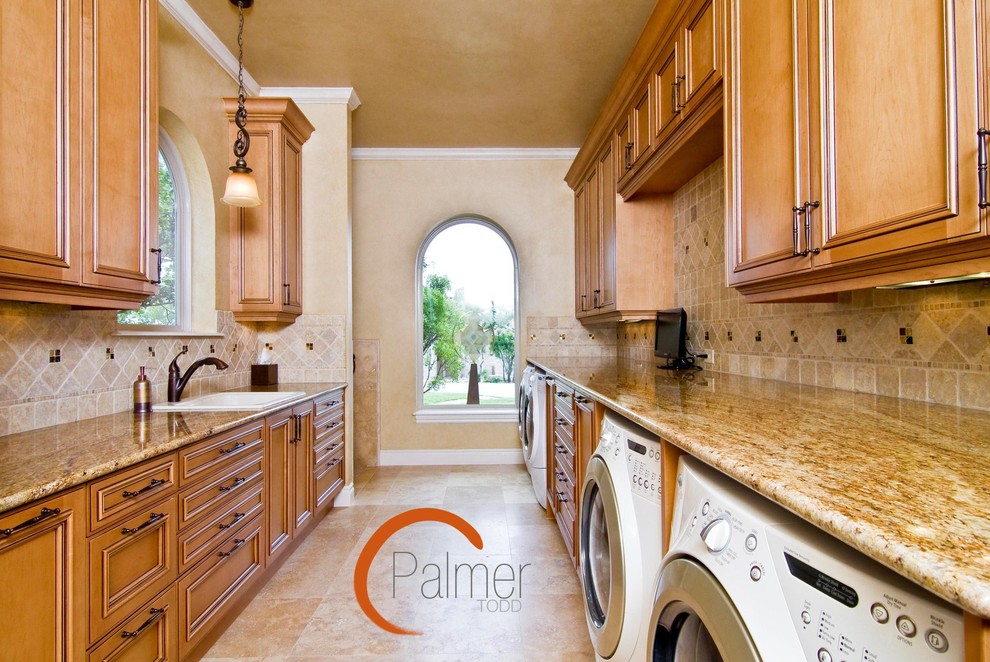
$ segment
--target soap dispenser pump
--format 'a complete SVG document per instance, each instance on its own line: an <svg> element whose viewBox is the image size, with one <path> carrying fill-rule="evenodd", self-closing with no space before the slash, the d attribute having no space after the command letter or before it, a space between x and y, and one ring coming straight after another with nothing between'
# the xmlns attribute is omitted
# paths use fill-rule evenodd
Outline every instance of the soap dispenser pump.
<svg viewBox="0 0 990 662"><path fill-rule="evenodd" d="M151 392L151 382L147 378L145 371L145 366L139 367L139 374L137 379L133 385L133 405L135 413L147 413L152 411Z"/></svg>

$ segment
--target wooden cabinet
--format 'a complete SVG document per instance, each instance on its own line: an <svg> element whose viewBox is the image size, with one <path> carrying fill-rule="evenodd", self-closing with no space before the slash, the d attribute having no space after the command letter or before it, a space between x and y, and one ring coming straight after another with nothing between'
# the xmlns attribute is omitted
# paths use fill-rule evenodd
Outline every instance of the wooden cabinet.
<svg viewBox="0 0 990 662"><path fill-rule="evenodd" d="M345 453L344 428L344 394L342 389L317 398L313 404L314 419L313 464L314 495L315 499L314 510L317 516L321 516L332 507L335 498L344 487Z"/></svg>
<svg viewBox="0 0 990 662"><path fill-rule="evenodd" d="M575 421L573 399L573 389L557 381L553 385L553 419L551 445L547 452L553 454L553 472L549 480L554 514L566 547L575 566L578 558L578 523L577 502L579 494L579 487L577 483L575 435L574 436Z"/></svg>
<svg viewBox="0 0 990 662"><path fill-rule="evenodd" d="M3 579L3 590L0 594L0 619L5 624L0 630L0 650L10 653L16 651L16 659L69 662L84 659L86 646L86 564L85 489L79 488L0 516L0 575Z"/></svg>
<svg viewBox="0 0 990 662"><path fill-rule="evenodd" d="M312 474L313 450L313 404L307 403L281 411L267 417L265 424L267 442L265 469L267 478L268 504L266 516L267 522L265 541L267 545L266 555L271 560L277 559L289 548L290 542L314 521L314 482Z"/></svg>
<svg viewBox="0 0 990 662"><path fill-rule="evenodd" d="M918 0L908 3L836 3L829 0L766 3L759 8L733 0L730 4L726 105L729 118L726 127L727 281L753 301L810 297L842 290L961 275L990 270L987 212L978 205L978 125L986 120L986 18L981 1Z"/></svg>
<svg viewBox="0 0 990 662"><path fill-rule="evenodd" d="M0 60L0 162L11 166L0 169L0 298L110 308L136 308L157 288L158 262L153 251L157 246L157 3L153 0L16 0L4 3L0 34L4 55Z"/></svg>
<svg viewBox="0 0 990 662"><path fill-rule="evenodd" d="M252 208L231 207L230 213L231 269L231 308L236 320L291 323L302 311L301 299L302 283L301 148L314 129L295 103L286 98L253 98L247 100L247 130L252 145L247 158L256 178L262 205ZM230 122L231 142L237 132L233 119L238 100L227 98L224 103Z"/></svg>

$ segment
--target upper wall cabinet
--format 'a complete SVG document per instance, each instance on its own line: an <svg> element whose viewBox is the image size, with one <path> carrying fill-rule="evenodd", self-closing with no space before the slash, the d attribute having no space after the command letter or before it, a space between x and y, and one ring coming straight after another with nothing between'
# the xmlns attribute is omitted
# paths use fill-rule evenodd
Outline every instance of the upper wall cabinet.
<svg viewBox="0 0 990 662"><path fill-rule="evenodd" d="M729 0L729 60L726 72L727 281L753 300L779 300L819 296L836 291L990 271L987 209L981 207L978 163L986 158L977 130L987 122L986 4L977 0L920 0L864 3L815 0L760 2Z"/></svg>
<svg viewBox="0 0 990 662"><path fill-rule="evenodd" d="M4 0L0 9L0 298L108 308L135 308L156 289L159 264L154 254L157 246L157 3L153 0Z"/></svg>
<svg viewBox="0 0 990 662"><path fill-rule="evenodd" d="M301 148L314 129L297 105L289 98L253 98L247 100L247 129L251 143L247 159L256 179L262 204L253 208L231 207L230 214L231 267L231 308L237 321L251 321L292 323L302 312L301 297L302 285ZM238 100L227 98L225 104L230 123L231 143L238 132L233 120Z"/></svg>
<svg viewBox="0 0 990 662"><path fill-rule="evenodd" d="M632 96L625 117L620 120L617 141L622 148L624 158L617 187L618 193L627 200L637 193L673 192L722 153L722 58L724 43L723 3L719 0L688 0L679 6L666 37L652 58L651 65L642 71L640 85Z"/></svg>

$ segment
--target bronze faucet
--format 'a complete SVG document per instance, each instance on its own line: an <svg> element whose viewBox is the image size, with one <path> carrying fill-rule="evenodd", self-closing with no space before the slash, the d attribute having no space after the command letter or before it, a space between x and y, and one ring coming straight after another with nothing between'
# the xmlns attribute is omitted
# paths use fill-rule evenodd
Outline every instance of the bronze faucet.
<svg viewBox="0 0 990 662"><path fill-rule="evenodd" d="M180 400L182 393L190 378L196 370L204 365L212 365L219 370L224 370L228 368L228 364L220 359L215 357L208 357L200 359L192 363L183 375L177 363L179 357L188 352L188 348L184 348L172 361L169 367L168 390L168 402L177 402Z"/></svg>

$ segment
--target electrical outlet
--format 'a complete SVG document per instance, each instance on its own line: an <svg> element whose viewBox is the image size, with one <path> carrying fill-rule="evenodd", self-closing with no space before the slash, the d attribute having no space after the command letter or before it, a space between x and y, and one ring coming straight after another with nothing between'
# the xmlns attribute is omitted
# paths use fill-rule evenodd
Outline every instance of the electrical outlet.
<svg viewBox="0 0 990 662"><path fill-rule="evenodd" d="M707 355L707 357L703 359L705 364L714 364L714 350L709 349L705 352Z"/></svg>

